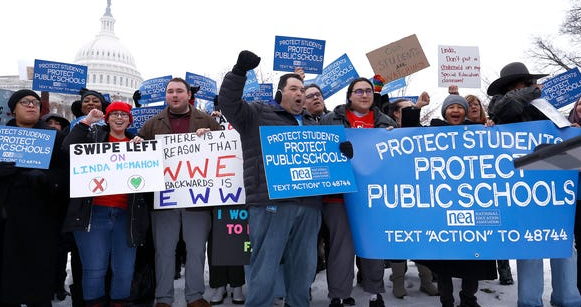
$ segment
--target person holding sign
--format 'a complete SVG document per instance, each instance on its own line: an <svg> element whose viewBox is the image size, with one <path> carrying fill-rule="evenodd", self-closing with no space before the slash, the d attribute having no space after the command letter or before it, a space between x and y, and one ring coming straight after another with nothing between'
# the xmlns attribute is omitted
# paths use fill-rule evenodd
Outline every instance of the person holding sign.
<svg viewBox="0 0 581 307"><path fill-rule="evenodd" d="M317 236L321 221L321 197L317 196L288 198L271 200L269 197L260 140L259 126L285 126L316 125L314 118L304 110L304 85L301 77L293 73L282 75L279 80L274 102L270 103L255 102L248 104L242 98L244 85L246 81L246 72L258 66L261 58L247 50L240 52L235 66L225 76L220 89L218 100L223 113L235 129L239 132L243 149L243 173L249 217L250 237L252 249L249 272L247 276L248 292L245 305L255 307L272 307L275 297L275 281L281 262L284 270L286 286L285 304L292 306L309 306L309 290L315 274L317 258Z"/></svg>
<svg viewBox="0 0 581 307"><path fill-rule="evenodd" d="M495 260L422 260L421 262L429 267L437 274L438 286L442 307L454 307L453 285L452 278L454 277L462 279L461 288L459 295L461 301L459 306L464 307L481 307L477 302L476 292L477 294L479 280L489 280L496 279L496 264ZM455 94L451 94L445 98L442 104L441 112L443 119L432 119L430 126L442 126L457 125L476 124L465 117L469 109L467 100L461 96Z"/></svg>
<svg viewBox="0 0 581 307"><path fill-rule="evenodd" d="M8 100L8 105L14 118L8 121L5 129L14 131L14 140L3 140L0 144L10 144L23 149L15 154L37 149L47 150L50 162L47 168L24 167L16 166L16 162L0 162L0 222L0 306L19 306L24 303L30 306L50 306L53 297L57 250L60 230L59 206L64 206L63 199L67 198L67 177L66 160L59 150L64 136L46 124L40 117L42 107L39 94L26 88L13 93ZM33 145L41 138L48 137L44 131L56 132L53 147L42 147Z"/></svg>
<svg viewBox="0 0 581 307"><path fill-rule="evenodd" d="M326 197L323 206L323 218L329 229L330 239L330 244L327 267L327 279L329 291L328 295L331 300L330 307L342 307L350 302L354 273L352 268L355 255L353 242L346 210L344 204L343 195L334 195L333 199ZM367 78L361 77L352 81L347 90L347 103L336 107L333 111L327 114L321 119L320 124L325 125L341 125L347 128L394 128L398 126L394 120L382 112L373 104L374 96L373 84ZM370 296L369 307L385 307L381 293L386 293L383 281L384 269L384 259L370 259L360 258L360 262L363 288Z"/></svg>
<svg viewBox="0 0 581 307"><path fill-rule="evenodd" d="M121 194L79 198L71 198L66 218L63 227L64 232L73 232L82 264L82 288L85 306L92 307L108 306L106 302L110 300L109 306L119 307L126 306L130 294L136 255L136 248L145 243L149 222L149 211L142 192L134 194ZM124 102L114 102L107 107L105 114L97 108L90 110L85 118L75 125L63 143L63 148L67 153L71 144L84 143L127 142L141 142L143 138L130 134L126 129L132 123L131 106ZM106 297L105 286L106 273L109 267L111 261L111 278L109 298ZM104 119L107 125L99 126L92 125ZM90 131L91 125L94 130Z"/></svg>
<svg viewBox="0 0 581 307"><path fill-rule="evenodd" d="M523 122L548 119L549 118L533 105L530 102L541 97L542 84L537 84L538 79L547 76L547 74L530 74L526 66L519 62L514 62L504 66L501 70L499 78L491 83L487 90L487 94L493 96L488 108L489 114L496 124ZM550 301L553 306L565 307L574 306L581 306L581 296L577 284L577 250L572 246L572 255L568 258L556 258L550 259L552 282L552 292ZM543 307L544 276L543 269L543 259L517 259L518 307Z"/></svg>
<svg viewBox="0 0 581 307"><path fill-rule="evenodd" d="M206 246L211 226L211 210L207 208L178 208L176 209L161 209L152 211L151 216L155 254L156 288L155 292L156 300L156 307L170 307L174 300L175 253L181 229L186 248L185 275L185 299L188 307L211 307L210 303L205 300L203 296L205 290L204 273ZM200 136L210 131L220 130L220 125L209 115L204 112L194 108L190 103L192 91L187 81L176 77L168 82L165 90L167 107L144 123L138 134L145 139L155 139L156 134L174 134L195 133Z"/></svg>

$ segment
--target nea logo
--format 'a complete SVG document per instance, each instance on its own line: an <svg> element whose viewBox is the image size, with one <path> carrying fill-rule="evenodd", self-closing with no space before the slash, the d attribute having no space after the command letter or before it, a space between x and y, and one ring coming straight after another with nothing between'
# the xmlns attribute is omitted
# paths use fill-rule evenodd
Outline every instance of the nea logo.
<svg viewBox="0 0 581 307"><path fill-rule="evenodd" d="M448 210L447 213L447 225L450 226L474 226L475 224L474 211L472 210Z"/></svg>
<svg viewBox="0 0 581 307"><path fill-rule="evenodd" d="M312 180L312 175L311 170L308 166L304 168L292 168L290 169L291 177L292 181L311 180Z"/></svg>

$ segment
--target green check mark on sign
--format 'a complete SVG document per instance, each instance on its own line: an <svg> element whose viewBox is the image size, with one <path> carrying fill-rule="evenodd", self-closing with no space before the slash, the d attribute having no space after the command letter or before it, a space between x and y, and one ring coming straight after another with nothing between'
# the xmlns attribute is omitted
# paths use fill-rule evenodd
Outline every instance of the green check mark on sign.
<svg viewBox="0 0 581 307"><path fill-rule="evenodd" d="M131 176L129 180L129 187L133 189L134 190L138 190L142 188L143 186L143 178L139 175L133 175L135 176Z"/></svg>

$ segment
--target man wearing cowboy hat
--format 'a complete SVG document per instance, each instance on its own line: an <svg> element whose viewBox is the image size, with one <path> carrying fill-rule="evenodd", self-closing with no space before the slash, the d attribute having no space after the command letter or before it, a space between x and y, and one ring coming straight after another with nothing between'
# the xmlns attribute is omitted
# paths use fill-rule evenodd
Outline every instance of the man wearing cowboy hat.
<svg viewBox="0 0 581 307"><path fill-rule="evenodd" d="M489 117L497 124L501 124L548 119L541 111L529 103L535 99L540 98L541 94L541 85L537 84L537 80L548 75L546 74L530 74L526 66L520 62L513 62L503 67L500 73L500 78L491 83L487 91L487 95L494 96L491 100L488 109Z"/></svg>
<svg viewBox="0 0 581 307"><path fill-rule="evenodd" d="M549 119L529 102L541 97L541 87L536 81L540 78L547 76L547 74L530 74L526 66L519 62L514 62L503 67L499 78L490 84L487 91L487 95L494 95L489 105L488 111L490 116L496 124L504 124ZM581 306L581 296L577 287L577 253L574 248L571 257L550 259L551 265L552 291L550 302L552 306L566 307ZM543 307L544 276L543 271L543 259L517 259L518 307Z"/></svg>

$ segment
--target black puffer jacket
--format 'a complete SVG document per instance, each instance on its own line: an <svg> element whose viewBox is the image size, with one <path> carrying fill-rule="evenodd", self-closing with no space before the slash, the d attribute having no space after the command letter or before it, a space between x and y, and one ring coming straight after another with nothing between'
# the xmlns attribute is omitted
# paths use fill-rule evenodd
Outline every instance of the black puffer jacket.
<svg viewBox="0 0 581 307"><path fill-rule="evenodd" d="M321 206L321 197L313 197L273 200L269 200L265 171L262 156L259 128L261 126L297 126L298 124L294 116L283 109L276 103L262 103L258 102L248 103L241 99L246 78L229 72L225 77L219 92L219 103L224 115L240 135L243 153L244 182L246 194L246 204L251 205L264 205L279 201L286 202L301 202L306 205ZM313 117L307 112L303 110L303 125L317 125Z"/></svg>
<svg viewBox="0 0 581 307"><path fill-rule="evenodd" d="M489 117L497 124L503 124L514 123L538 120L547 120L548 118L534 106L529 103L535 99L540 98L541 94L541 90L534 86L524 88L510 91L503 95L497 95L492 98L489 104L488 109Z"/></svg>
<svg viewBox="0 0 581 307"><path fill-rule="evenodd" d="M149 226L149 210L146 202L144 193L129 194L128 203L128 207L130 219L128 234L128 246L140 246L144 244ZM84 197L82 198L71 198L63 227L63 232L82 231L89 231L91 222L92 197ZM78 123L73 128L63 142L63 151L68 152L71 144L81 143L106 142L109 136L109 126L95 126L92 128L83 123ZM130 133L126 132L126 136L131 139L135 136Z"/></svg>

